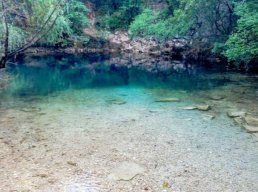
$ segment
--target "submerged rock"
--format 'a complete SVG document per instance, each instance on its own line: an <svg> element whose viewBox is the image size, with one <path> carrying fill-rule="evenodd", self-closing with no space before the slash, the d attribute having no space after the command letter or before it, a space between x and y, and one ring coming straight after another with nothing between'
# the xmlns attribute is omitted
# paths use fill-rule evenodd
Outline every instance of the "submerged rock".
<svg viewBox="0 0 258 192"><path fill-rule="evenodd" d="M252 133L258 133L258 126L256 127L257 126L252 126L245 124L243 124L243 126L246 130L247 132Z"/></svg>
<svg viewBox="0 0 258 192"><path fill-rule="evenodd" d="M225 98L225 96L219 95L213 95L209 96L210 99L215 100L221 100Z"/></svg>
<svg viewBox="0 0 258 192"><path fill-rule="evenodd" d="M247 132L252 133L258 133L258 118L256 117L246 116L242 121L242 127L246 129Z"/></svg>
<svg viewBox="0 0 258 192"><path fill-rule="evenodd" d="M195 106L185 106L187 107L183 107L180 109L189 110L194 110L198 108Z"/></svg>
<svg viewBox="0 0 258 192"><path fill-rule="evenodd" d="M158 110L153 109L148 111L151 113L157 113L164 112L164 110L160 110L156 109Z"/></svg>
<svg viewBox="0 0 258 192"><path fill-rule="evenodd" d="M255 117L248 116L244 118L245 121L248 125L258 127L258 118L256 117Z"/></svg>
<svg viewBox="0 0 258 192"><path fill-rule="evenodd" d="M211 109L211 106L209 105L197 105L196 108L201 111L207 111Z"/></svg>
<svg viewBox="0 0 258 192"><path fill-rule="evenodd" d="M133 162L123 162L119 165L114 169L113 169L108 177L111 179L118 181L129 181L133 179L136 176L140 174L143 174L146 170L145 168Z"/></svg>
<svg viewBox="0 0 258 192"><path fill-rule="evenodd" d="M126 101L118 99L110 99L112 100L108 100L106 101L110 104L119 105L123 105L127 103Z"/></svg>
<svg viewBox="0 0 258 192"><path fill-rule="evenodd" d="M213 115L203 115L203 119L206 120L211 120L215 119L215 116Z"/></svg>
<svg viewBox="0 0 258 192"><path fill-rule="evenodd" d="M180 109L189 110L197 110L204 111L208 111L212 108L211 107L210 105L197 105L195 106L189 106L183 107Z"/></svg>
<svg viewBox="0 0 258 192"><path fill-rule="evenodd" d="M243 126L244 120L240 117L236 117L235 119L234 117L234 122L237 124L241 126Z"/></svg>
<svg viewBox="0 0 258 192"><path fill-rule="evenodd" d="M255 123L257 122L253 120L256 118L247 117L243 118L244 117L237 117L233 119L236 120L234 121L248 132L251 133L258 133L258 127Z"/></svg>
<svg viewBox="0 0 258 192"><path fill-rule="evenodd" d="M73 166L77 166L77 163L76 163L72 161L67 161L67 164Z"/></svg>
<svg viewBox="0 0 258 192"><path fill-rule="evenodd" d="M180 102L180 99L178 98L162 98L164 99L158 99L154 101L156 102Z"/></svg>
<svg viewBox="0 0 258 192"><path fill-rule="evenodd" d="M246 116L246 112L240 111L232 111L234 112L229 112L227 113L228 117L233 118L239 117L243 117Z"/></svg>

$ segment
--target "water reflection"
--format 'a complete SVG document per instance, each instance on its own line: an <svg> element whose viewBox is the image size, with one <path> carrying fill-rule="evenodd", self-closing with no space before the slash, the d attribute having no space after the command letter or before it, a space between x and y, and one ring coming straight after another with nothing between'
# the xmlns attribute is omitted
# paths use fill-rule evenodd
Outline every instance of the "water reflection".
<svg viewBox="0 0 258 192"><path fill-rule="evenodd" d="M172 63L170 69L165 72L159 71L153 72L143 69L143 67L136 66L128 68L112 58L102 55L81 55L77 56L65 55L56 55L54 56L32 56L20 61L17 66L13 66L8 69L10 73L14 78L6 92L17 96L34 95L45 95L57 91L69 89L99 88L115 86L139 86L151 88L155 88L159 87L163 88L181 90L205 90L224 85L230 81L226 78L216 78L212 77L212 74L208 75L206 69L194 65L189 67L189 65L182 63Z"/></svg>

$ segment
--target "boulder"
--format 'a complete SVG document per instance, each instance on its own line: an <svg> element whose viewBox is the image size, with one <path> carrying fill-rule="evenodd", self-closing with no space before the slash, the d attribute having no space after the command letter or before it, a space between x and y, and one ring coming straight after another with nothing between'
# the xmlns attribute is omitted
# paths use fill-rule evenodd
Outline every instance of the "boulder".
<svg viewBox="0 0 258 192"><path fill-rule="evenodd" d="M108 177L109 178L118 181L129 181L133 179L136 176L140 174L143 174L146 170L145 168L133 162L121 162L117 167L113 169Z"/></svg>

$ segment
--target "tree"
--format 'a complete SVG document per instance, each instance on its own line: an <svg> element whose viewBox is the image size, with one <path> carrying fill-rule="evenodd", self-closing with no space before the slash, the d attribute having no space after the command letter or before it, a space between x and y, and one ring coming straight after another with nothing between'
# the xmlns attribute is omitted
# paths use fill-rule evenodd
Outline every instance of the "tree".
<svg viewBox="0 0 258 192"><path fill-rule="evenodd" d="M232 35L231 35L226 43L226 47L225 56L230 60L238 61L238 63L244 62L247 63L253 59L257 59L258 55L258 6L257 2L253 0L253 1L244 2L238 3L236 8L236 12L239 17L239 19L237 23L237 26Z"/></svg>
<svg viewBox="0 0 258 192"><path fill-rule="evenodd" d="M139 13L141 13L142 3L142 1L140 0L126 0L128 1L124 1L120 7L114 12L110 15L109 15L105 18L107 27L108 28L112 30L120 29L124 29L127 30L130 24Z"/></svg>
<svg viewBox="0 0 258 192"><path fill-rule="evenodd" d="M196 38L200 39L205 38L211 40L215 38L219 38L230 34L234 26L235 20L233 9L233 5L231 0L183 0L179 1L175 0L167 0L167 4L168 6L167 10L158 12L154 10L147 16L146 14L148 11L143 12L143 16L138 16L132 24L133 31L137 31L135 27L136 23L140 23L139 19L140 20L147 17L154 18L145 29L146 34L150 34L159 38L164 39L179 35L189 36L196 39ZM157 15L154 17L150 15ZM165 31L161 33L160 31Z"/></svg>
<svg viewBox="0 0 258 192"><path fill-rule="evenodd" d="M26 1L21 1L3 0L0 11L3 25L4 33L4 40L3 44L4 50L0 62L0 68L3 68L9 58L25 50L38 41L49 32L55 23L60 14L60 10L62 6L66 3L62 0L56 1L50 13L46 11L43 1L38 1L37 7L34 0L34 2L30 0ZM17 42L19 43L13 41L13 36L12 31L19 29L24 32L23 36L27 38L22 41L24 42ZM26 25L29 25L30 33L24 30ZM41 17L41 21L35 19L39 14ZM9 44L11 41L13 44Z"/></svg>
<svg viewBox="0 0 258 192"><path fill-rule="evenodd" d="M0 29L0 57L0 68L5 67L7 60L24 51L39 41L43 41L46 43L55 44L63 41L66 37L70 37L73 35L80 35L82 32L82 28L87 25L87 17L86 19L87 9L83 3L78 0L6 0L2 0L0 11L0 16L2 23Z"/></svg>

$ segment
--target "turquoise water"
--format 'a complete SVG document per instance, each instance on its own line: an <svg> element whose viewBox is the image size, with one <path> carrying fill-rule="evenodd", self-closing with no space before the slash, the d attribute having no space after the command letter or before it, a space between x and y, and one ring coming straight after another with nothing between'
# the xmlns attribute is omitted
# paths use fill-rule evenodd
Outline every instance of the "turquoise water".
<svg viewBox="0 0 258 192"><path fill-rule="evenodd" d="M10 66L7 70L11 78L11 80L6 88L1 93L1 105L7 108L28 106L45 102L50 102L47 100L58 97L61 102L72 102L86 105L107 103L113 100L124 101L125 99L128 104L133 103L137 103L143 106L157 99L165 97L178 97L186 102L190 104L199 99L198 97L193 97L198 93L208 91L228 85L231 81L229 77L214 76L213 74L218 74L222 71L214 68L214 71L197 65L190 68L186 65L179 70L169 70L169 74L163 73L153 73L138 67L134 67L129 69L123 66L120 67L119 63L110 63L108 56L98 55L81 55L77 56L69 55L59 55L55 56L33 56L27 57L19 62L17 66Z"/></svg>
<svg viewBox="0 0 258 192"><path fill-rule="evenodd" d="M25 61L20 61L19 65L11 67L8 70L13 79L11 84L5 92L13 95L19 97L35 95L45 95L52 94L59 91L63 91L71 89L75 90L90 89L109 89L119 87L127 88L138 87L150 89L155 89L160 88L166 90L196 91L201 90L208 90L225 85L227 83L231 81L226 78L214 78L212 75L207 78L208 70L199 66L189 69L186 67L180 71L170 71L170 74L152 73L136 67L134 68L128 69L124 67L117 67L113 64L109 63L104 56L81 56L76 57L67 55L69 56L36 56L27 58Z"/></svg>
<svg viewBox="0 0 258 192"><path fill-rule="evenodd" d="M109 57L101 55L58 56L38 56L28 57L21 61L18 66L11 66L6 70L10 78L8 86L0 92L0 151L1 171L0 191L61 191L77 192L86 191L102 192L109 191L147 191L180 191L257 191L258 169L258 146L255 135L248 133L227 116L228 110L245 111L254 116L258 116L258 77L254 75L227 72L223 69L213 68L206 69L200 65L194 65L180 64L180 70L171 69L168 73L153 73L146 71L141 67L135 67L128 69L118 63L111 62ZM138 175L130 181L115 181L108 179L113 169L119 166L124 161L134 162L144 167L147 171ZM212 109L208 111L190 110L185 110L181 108L195 105L210 105ZM178 102L161 103L155 101L163 98L178 98ZM168 182L172 186L167 189L162 188L163 182ZM221 96L222 99L211 99L215 96Z"/></svg>

